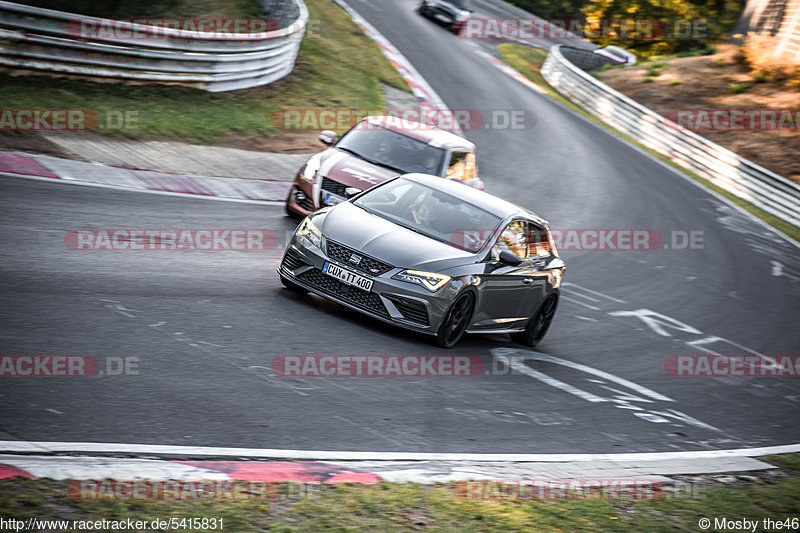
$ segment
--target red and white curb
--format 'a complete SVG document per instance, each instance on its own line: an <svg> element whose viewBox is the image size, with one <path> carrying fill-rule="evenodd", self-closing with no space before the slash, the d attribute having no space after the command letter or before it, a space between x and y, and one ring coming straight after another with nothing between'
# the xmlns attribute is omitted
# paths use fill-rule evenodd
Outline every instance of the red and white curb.
<svg viewBox="0 0 800 533"><path fill-rule="evenodd" d="M477 45L473 45L475 53L487 61L494 66L504 74L514 79L520 83L540 94L547 94L547 91L531 81L518 71L506 63L490 54Z"/></svg>
<svg viewBox="0 0 800 533"><path fill-rule="evenodd" d="M800 445L793 445L713 451L601 454L492 454L364 452L205 447L108 443L0 441L0 478L22 477L61 479L91 479L152 480L171 479L188 481L221 480L263 481L267 482L290 481L318 483L374 483L381 481L432 483L481 479L505 479L532 478L548 479L625 478L754 471L776 468L753 458L757 456L800 452ZM176 458L172 459L133 458L129 456Z"/></svg>
<svg viewBox="0 0 800 533"><path fill-rule="evenodd" d="M431 110L449 111L448 107L422 75L415 69L411 63L394 45L373 26L362 17L343 0L334 0L348 15L364 32L369 37L378 45L383 54L407 83L418 100L420 107Z"/></svg>
<svg viewBox="0 0 800 533"><path fill-rule="evenodd" d="M357 483L370 484L379 482L381 478L373 473L354 470L348 467L318 462L256 461L177 461L123 458L7 455L0 457L0 479L19 477L36 478L46 478L58 480L93 480L97 479L138 480L221 481L295 482L332 484L339 483Z"/></svg>
<svg viewBox="0 0 800 533"><path fill-rule="evenodd" d="M183 175L147 170L101 165L48 156L11 152L0 152L0 172L17 176L43 180L56 180L76 184L115 189L194 197L251 203L271 203L284 201L291 186L291 182L274 180L225 178Z"/></svg>

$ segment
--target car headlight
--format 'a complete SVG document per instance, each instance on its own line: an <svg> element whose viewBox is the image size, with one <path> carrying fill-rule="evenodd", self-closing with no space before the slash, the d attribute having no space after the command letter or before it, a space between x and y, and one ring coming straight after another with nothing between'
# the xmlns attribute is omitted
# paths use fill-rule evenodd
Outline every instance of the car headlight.
<svg viewBox="0 0 800 533"><path fill-rule="evenodd" d="M451 277L446 275L422 271L412 270L404 270L391 277L393 279L416 284L422 286L432 292L436 291L450 281Z"/></svg>
<svg viewBox="0 0 800 533"><path fill-rule="evenodd" d="M295 234L299 237L303 237L316 247L321 248L322 240L322 234L318 228L314 224L308 216L301 223Z"/></svg>
<svg viewBox="0 0 800 533"><path fill-rule="evenodd" d="M319 155L316 155L309 159L302 173L303 178L308 181L313 182L315 178L317 172L321 166L321 159Z"/></svg>
<svg viewBox="0 0 800 533"><path fill-rule="evenodd" d="M470 16L470 12L465 10L463 10L459 12L460 13L456 16L456 20L460 21L468 19Z"/></svg>

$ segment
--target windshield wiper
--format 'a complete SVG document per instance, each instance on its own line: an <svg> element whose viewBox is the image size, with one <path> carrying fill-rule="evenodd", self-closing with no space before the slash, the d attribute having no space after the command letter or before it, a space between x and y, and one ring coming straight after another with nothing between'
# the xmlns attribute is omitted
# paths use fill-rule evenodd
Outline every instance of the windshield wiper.
<svg viewBox="0 0 800 533"><path fill-rule="evenodd" d="M368 157L355 151L345 147L337 146L336 148L340 149L353 155L361 159L374 165L383 167L404 174L408 172L406 170Z"/></svg>
<svg viewBox="0 0 800 533"><path fill-rule="evenodd" d="M402 174L408 173L404 169L390 165L390 164L371 159L363 155L358 154L358 157L372 164L396 171Z"/></svg>
<svg viewBox="0 0 800 533"><path fill-rule="evenodd" d="M337 146L335 147L339 149L349 153L357 157L362 158L363 158L363 156L357 152L348 148Z"/></svg>

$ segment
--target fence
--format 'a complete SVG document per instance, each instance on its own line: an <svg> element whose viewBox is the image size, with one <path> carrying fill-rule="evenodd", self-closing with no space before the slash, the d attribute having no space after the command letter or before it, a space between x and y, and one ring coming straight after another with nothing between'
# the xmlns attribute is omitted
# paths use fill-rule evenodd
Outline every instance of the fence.
<svg viewBox="0 0 800 533"><path fill-rule="evenodd" d="M692 132L680 127L669 120L614 90L579 68L564 56L561 46L554 46L550 50L542 70L543 77L560 92L606 123L636 140L722 188L773 215L796 226L800 226L800 186ZM571 58L575 56L576 51L570 49Z"/></svg>
<svg viewBox="0 0 800 533"><path fill-rule="evenodd" d="M31 69L69 74L190 85L217 92L254 87L274 82L292 71L309 16L303 0L281 0L277 21L278 28L255 33L229 33L224 35L213 32L189 31L137 24L131 21L114 21L0 1L0 64L10 68ZM115 32L99 32L88 36L80 34L80 23L88 21L101 28L114 28ZM264 12L274 7L276 0L259 0Z"/></svg>

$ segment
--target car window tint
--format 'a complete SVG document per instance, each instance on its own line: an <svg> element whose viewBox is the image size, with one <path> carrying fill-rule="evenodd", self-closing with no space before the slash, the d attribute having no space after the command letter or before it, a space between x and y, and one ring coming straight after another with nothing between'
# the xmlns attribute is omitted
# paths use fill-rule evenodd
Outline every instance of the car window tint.
<svg viewBox="0 0 800 533"><path fill-rule="evenodd" d="M383 185L377 186L355 200L355 205L363 207L374 214L462 250L475 251L482 249L501 219L475 205L462 201L439 190L404 178L398 178ZM397 198L392 202L387 202L387 198Z"/></svg>
<svg viewBox="0 0 800 533"><path fill-rule="evenodd" d="M550 242L548 238L548 234L546 230L533 224L528 224L528 257L534 258L539 257L545 257L551 255L551 249Z"/></svg>
<svg viewBox="0 0 800 533"><path fill-rule="evenodd" d="M527 224L522 221L514 221L507 226L501 234L492 250L492 255L493 259L498 260L500 252L505 250L510 252L519 258L527 258L528 246Z"/></svg>
<svg viewBox="0 0 800 533"><path fill-rule="evenodd" d="M361 123L352 129L336 144L337 148L345 149L366 160L377 164L395 168L404 173L418 172L437 175L442 167L445 155L445 150L430 145L401 133L372 124Z"/></svg>

